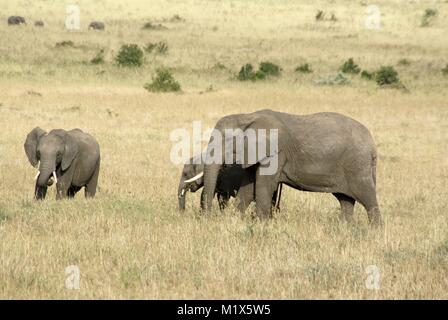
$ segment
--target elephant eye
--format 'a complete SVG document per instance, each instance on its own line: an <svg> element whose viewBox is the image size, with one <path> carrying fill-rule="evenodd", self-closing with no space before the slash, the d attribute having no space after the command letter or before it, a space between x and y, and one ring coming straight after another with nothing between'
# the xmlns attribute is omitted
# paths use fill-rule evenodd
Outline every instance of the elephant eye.
<svg viewBox="0 0 448 320"><path fill-rule="evenodd" d="M37 160L40 160L40 155L41 157L40 151L38 151L37 150L36 155Z"/></svg>

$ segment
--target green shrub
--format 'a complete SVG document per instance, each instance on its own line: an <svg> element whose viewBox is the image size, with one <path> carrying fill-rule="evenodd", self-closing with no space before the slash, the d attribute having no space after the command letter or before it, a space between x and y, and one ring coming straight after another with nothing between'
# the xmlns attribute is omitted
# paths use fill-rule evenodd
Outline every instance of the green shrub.
<svg viewBox="0 0 448 320"><path fill-rule="evenodd" d="M251 64L247 64L242 67L241 68L237 77L238 80L243 81L250 80L254 80L255 74L253 67Z"/></svg>
<svg viewBox="0 0 448 320"><path fill-rule="evenodd" d="M361 73L361 78L368 80L370 80L374 79L375 75L374 73L370 72L366 71L368 70L363 70Z"/></svg>
<svg viewBox="0 0 448 320"><path fill-rule="evenodd" d="M401 83L398 77L398 72L391 66L382 66L375 74L375 80L379 86L392 85Z"/></svg>
<svg viewBox="0 0 448 320"><path fill-rule="evenodd" d="M103 64L105 62L104 59L104 49L101 49L96 55L95 57L90 60L90 63L93 64Z"/></svg>
<svg viewBox="0 0 448 320"><path fill-rule="evenodd" d="M302 64L297 67L296 66L295 72L306 73L311 73L313 72L309 64L307 63L303 63L305 64Z"/></svg>
<svg viewBox="0 0 448 320"><path fill-rule="evenodd" d="M446 76L448 76L448 64L441 70L443 75Z"/></svg>
<svg viewBox="0 0 448 320"><path fill-rule="evenodd" d="M438 11L437 10L428 8L427 10L426 8L424 15L423 15L421 23L421 27L428 27L430 24L432 20L438 13Z"/></svg>
<svg viewBox="0 0 448 320"><path fill-rule="evenodd" d="M138 67L142 65L143 63L143 51L135 44L130 44L126 45L122 45L120 49L116 58L116 61L119 66L132 67Z"/></svg>
<svg viewBox="0 0 448 320"><path fill-rule="evenodd" d="M279 76L281 72L281 68L277 65L273 63L269 62L261 62L258 69L256 72L253 67L250 63L245 65L241 68L237 77L238 80L242 81L253 80L251 81L261 80L265 79L270 76Z"/></svg>
<svg viewBox="0 0 448 320"><path fill-rule="evenodd" d="M153 78L152 83L148 83L144 85L145 89L151 92L173 92L180 91L181 88L180 85L174 78L169 70L164 68L159 68L161 69L156 70L156 74Z"/></svg>
<svg viewBox="0 0 448 320"><path fill-rule="evenodd" d="M361 70L357 64L355 64L353 58L349 58L340 68L341 72L349 74L359 74Z"/></svg>
<svg viewBox="0 0 448 320"><path fill-rule="evenodd" d="M70 40L66 41L57 42L55 46L58 47L74 47L74 42Z"/></svg>
<svg viewBox="0 0 448 320"><path fill-rule="evenodd" d="M281 68L277 65L273 63L269 62L261 62L259 66L259 71L267 76L279 76L281 72Z"/></svg>

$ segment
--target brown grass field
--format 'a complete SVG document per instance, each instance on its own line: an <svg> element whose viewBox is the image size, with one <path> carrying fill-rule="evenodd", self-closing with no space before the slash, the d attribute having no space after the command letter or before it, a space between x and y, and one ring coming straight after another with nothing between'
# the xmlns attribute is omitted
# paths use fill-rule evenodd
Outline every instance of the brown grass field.
<svg viewBox="0 0 448 320"><path fill-rule="evenodd" d="M448 78L440 71L448 62L448 1L375 1L381 12L381 29L372 31L364 27L367 2L338 0L330 1L255 0L75 1L81 8L81 30L73 33L64 28L66 1L12 1L0 0L0 299L186 299L448 299ZM186 213L178 214L176 193L181 167L170 162L170 132L177 128L191 129L193 120L203 121L203 127L212 127L220 117L231 113L250 112L264 108L300 114L328 111L340 112L358 120L369 128L378 146L378 195L385 226L379 230L369 228L365 210L357 204L354 224L348 225L338 222L339 204L331 195L284 189L282 209L269 223L255 222L248 211L244 218L231 209L206 216L199 213L199 193L189 195ZM36 126L46 129L79 127L97 138L103 151L98 196L87 202L81 193L73 200L55 201L53 186L43 202L32 201L35 170L28 162L22 146L28 132ZM374 70L385 64L394 66L407 90L379 88L375 82L348 75L348 85L315 85L315 80L336 73L341 64L352 56L362 69ZM167 55L146 54L141 68L121 68L113 60L122 43L135 43L141 46L154 41L165 41L169 47ZM267 60L283 66L281 77L257 82L240 82L233 78L241 66L249 62L255 65ZM143 87L159 66L168 67L182 86L182 93L149 93ZM80 289L67 289L65 267L72 265L80 267ZM366 286L370 264L380 269L380 287L373 291ZM25 26L7 26L6 20L9 15L22 15L30 22ZM428 27L419 27L426 8L439 11ZM93 18L106 22L106 31L87 31L87 25ZM336 16L337 21L315 21L319 9ZM106 64L94 65L88 63L104 47ZM295 73L296 66L307 61L315 72L309 74ZM167 26L162 30L141 30L147 20ZM72 40L76 47L55 48L56 42ZM186 21L170 22L165 21L177 13ZM47 27L37 29L32 23L41 18ZM407 58L409 65L397 63Z"/></svg>

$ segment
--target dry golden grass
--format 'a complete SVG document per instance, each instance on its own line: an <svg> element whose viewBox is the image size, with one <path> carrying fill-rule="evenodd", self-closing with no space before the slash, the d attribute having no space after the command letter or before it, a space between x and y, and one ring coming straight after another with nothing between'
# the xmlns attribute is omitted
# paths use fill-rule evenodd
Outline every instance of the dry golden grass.
<svg viewBox="0 0 448 320"><path fill-rule="evenodd" d="M439 71L448 61L448 44L446 40L448 4L444 2L377 1L383 15L382 30L370 31L364 28L365 5L345 1L180 1L102 1L79 1L84 32L70 33L63 29L65 5L40 1L2 2L2 22L8 15L20 14L32 21L42 18L48 24L46 28L0 26L0 249L0 298L279 298L340 298L359 299L448 298L448 202L446 196L448 176L448 132L447 79ZM205 216L198 214L199 194L189 195L187 211L181 216L177 211L176 189L181 168L170 162L170 131L182 127L190 129L193 120L202 120L204 127L211 126L222 116L230 113L255 111L263 107L299 114L327 111L340 112L358 119L370 129L378 145L378 197L386 224L383 230L370 230L365 211L357 204L354 225L345 225L338 222L338 203L331 195L306 193L288 189L284 191L282 211L269 223L255 222L232 211ZM88 202L80 194L75 200L55 202L52 189L44 202L32 201L34 169L28 163L23 148L25 136L35 125L46 129L79 127L97 137L102 149L102 166L97 197ZM373 70L382 65L395 65L409 93L391 89L378 89L374 83L353 76L348 86L316 86L312 80L333 73L350 56L364 69ZM148 56L144 67L134 70L118 68L112 62L120 44L153 42L164 40L169 46L168 56ZM256 83L242 83L229 79L247 61L255 64L264 60L275 61L285 69L281 79ZM150 94L142 88L156 68L162 65L170 67L184 89L182 94ZM163 31L142 31L143 22L161 20L180 13L186 22L164 23L170 29ZM65 287L65 267L78 265L81 272L80 290L70 290ZM368 290L365 285L368 265L377 265L382 273L380 290ZM439 15L430 28L419 28L421 16L427 7L438 9ZM314 14L321 8L336 15L338 22L314 22ZM86 25L93 18L106 21L106 32L86 32ZM98 66L86 64L101 47L106 49L106 64ZM293 68L306 61L312 65L314 74L296 75ZM72 39L78 48L55 48L55 42ZM224 64L230 71L212 69L217 62ZM409 66L396 66L403 57L412 62ZM215 91L202 93L211 84Z"/></svg>

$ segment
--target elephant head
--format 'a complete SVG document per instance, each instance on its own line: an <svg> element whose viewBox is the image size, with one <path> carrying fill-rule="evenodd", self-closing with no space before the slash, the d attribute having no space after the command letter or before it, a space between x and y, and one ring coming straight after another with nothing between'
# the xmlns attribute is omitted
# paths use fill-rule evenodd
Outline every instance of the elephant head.
<svg viewBox="0 0 448 320"><path fill-rule="evenodd" d="M179 210L185 210L186 191L195 192L203 187L203 172L204 166L202 161L195 161L197 160L201 160L200 156L197 156L190 159L188 163L185 164L183 169L178 188L178 192Z"/></svg>
<svg viewBox="0 0 448 320"><path fill-rule="evenodd" d="M27 136L24 146L25 152L29 161L33 167L38 167L38 172L36 176L36 198L40 199L45 196L37 189L45 188L53 183L51 180L52 176L57 184L57 172L63 172L68 169L78 153L78 145L70 135L68 135L66 131L61 129L53 130L48 134L40 128L36 126Z"/></svg>

